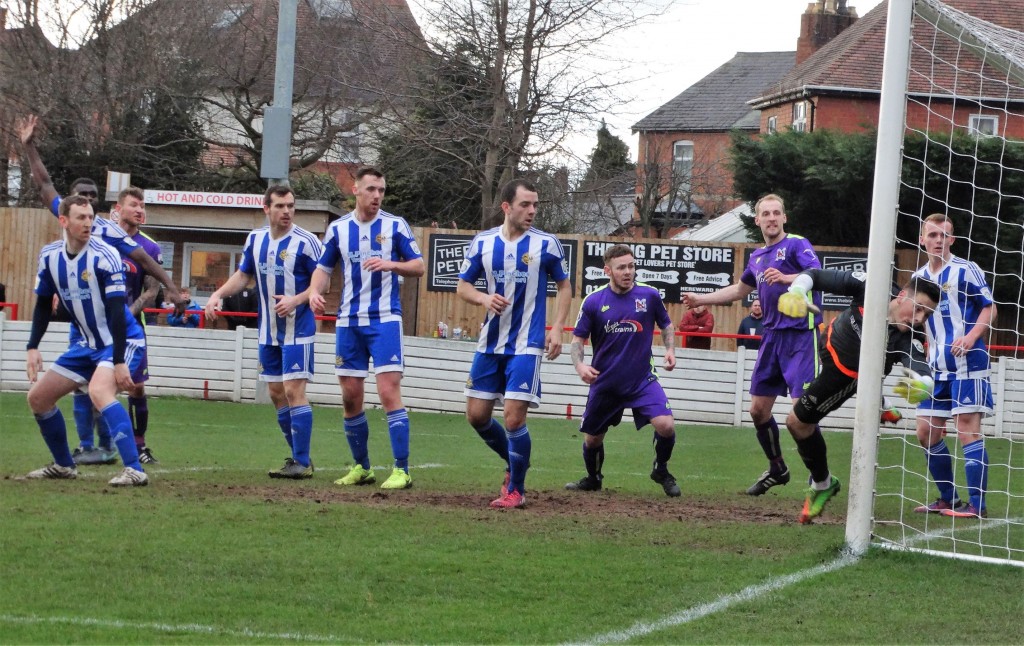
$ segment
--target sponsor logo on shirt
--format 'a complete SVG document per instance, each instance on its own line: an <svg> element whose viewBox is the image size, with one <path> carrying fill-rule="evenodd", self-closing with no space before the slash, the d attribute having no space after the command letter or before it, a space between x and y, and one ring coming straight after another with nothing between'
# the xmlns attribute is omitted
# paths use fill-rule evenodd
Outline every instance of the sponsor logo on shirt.
<svg viewBox="0 0 1024 646"><path fill-rule="evenodd" d="M610 321L605 324L604 329L605 332L610 334L617 333L638 333L643 331L643 326L639 321L633 320L628 320L624 321Z"/></svg>

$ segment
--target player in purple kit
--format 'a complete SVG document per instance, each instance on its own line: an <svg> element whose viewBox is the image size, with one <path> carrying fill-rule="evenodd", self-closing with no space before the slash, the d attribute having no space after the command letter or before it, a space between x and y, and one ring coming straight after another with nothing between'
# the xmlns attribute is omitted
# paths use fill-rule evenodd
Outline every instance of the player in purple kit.
<svg viewBox="0 0 1024 646"><path fill-rule="evenodd" d="M818 343L817 326L821 321L820 314L811 312L799 319L785 316L778 311L778 300L801 271L822 267L811 244L803 237L786 233L784 227L787 219L782 198L774 194L767 194L755 204L755 222L762 232L766 246L754 251L744 272L738 282L708 294L684 293L683 298L687 306L726 304L746 296L756 289L762 306L764 331L750 386L751 402L750 415L755 426L758 440L769 462L769 467L747 491L750 496L762 495L772 487L788 483L791 477L781 451L779 427L771 411L778 396L789 395L795 403L818 372ZM820 311L821 294L813 291L809 297Z"/></svg>
<svg viewBox="0 0 1024 646"><path fill-rule="evenodd" d="M654 429L655 458L651 477L671 497L681 496L680 488L667 468L676 439L673 414L667 397L654 370L652 348L655 323L661 328L665 348L664 367L669 372L676 366L674 350L674 326L657 289L634 282L636 270L633 254L628 245L616 244L606 250L604 256L604 272L609 278L609 284L588 295L581 304L570 352L577 373L590 389L580 429L584 434L583 455L587 476L565 486L567 490L596 491L602 488L603 476L601 471L604 460L604 437L610 427L619 425L625 408L632 408L635 425L638 430L650 423ZM584 344L589 337L593 341L594 357L589 365L584 362Z"/></svg>
<svg viewBox="0 0 1024 646"><path fill-rule="evenodd" d="M140 227L145 217L144 192L139 187L128 187L119 193L117 202L112 209L112 219L159 265L163 266L162 251L158 244L140 231ZM136 446L141 464L154 464L158 462L145 440L149 420L148 400L145 390L145 382L149 380L148 365L148 354L144 349L140 364L132 375L133 386L128 392L128 411L131 419ZM153 306L160 283L131 257L124 257L126 293L126 302L131 313L145 330L144 308Z"/></svg>

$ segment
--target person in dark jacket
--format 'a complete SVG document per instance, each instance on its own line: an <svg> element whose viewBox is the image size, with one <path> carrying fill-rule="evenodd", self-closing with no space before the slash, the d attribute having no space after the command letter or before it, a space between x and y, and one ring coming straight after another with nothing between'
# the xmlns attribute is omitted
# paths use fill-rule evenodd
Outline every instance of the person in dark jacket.
<svg viewBox="0 0 1024 646"><path fill-rule="evenodd" d="M741 322L737 330L737 335L755 335L760 336L763 331L763 314L759 299L754 299L751 305L749 314ZM738 338L736 341L737 348L743 347L749 350L756 351L760 348L761 340L759 339Z"/></svg>

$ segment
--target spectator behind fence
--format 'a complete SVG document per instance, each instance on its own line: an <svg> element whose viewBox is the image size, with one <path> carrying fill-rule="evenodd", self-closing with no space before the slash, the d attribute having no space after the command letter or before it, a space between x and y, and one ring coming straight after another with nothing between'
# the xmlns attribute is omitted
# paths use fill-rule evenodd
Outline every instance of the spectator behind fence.
<svg viewBox="0 0 1024 646"><path fill-rule="evenodd" d="M190 312L201 308L191 297L190 288L186 286L181 286L180 291L183 299L187 304L185 313L181 314L174 312L169 313L167 317L168 325L177 327L194 328L199 327L199 314Z"/></svg>
<svg viewBox="0 0 1024 646"><path fill-rule="evenodd" d="M692 332L709 333L713 332L715 322L712 314L704 304L689 309L682 318L679 327L680 332ZM711 337L703 336L690 336L684 335L682 347L698 349L710 349L711 343Z"/></svg>
<svg viewBox="0 0 1024 646"><path fill-rule="evenodd" d="M760 299L754 299L751 305L749 314L741 322L737 330L737 335L754 335L761 336L763 329L763 313L761 307ZM736 340L737 348L742 347L747 349L757 351L760 347L761 343L760 339L751 339L739 338Z"/></svg>
<svg viewBox="0 0 1024 646"><path fill-rule="evenodd" d="M236 312L250 312L255 313L258 309L258 296L254 287L251 285L246 287L239 292L225 298L223 302L223 307L224 311ZM234 330L240 326L255 328L257 327L257 317L226 316L225 319L229 329Z"/></svg>

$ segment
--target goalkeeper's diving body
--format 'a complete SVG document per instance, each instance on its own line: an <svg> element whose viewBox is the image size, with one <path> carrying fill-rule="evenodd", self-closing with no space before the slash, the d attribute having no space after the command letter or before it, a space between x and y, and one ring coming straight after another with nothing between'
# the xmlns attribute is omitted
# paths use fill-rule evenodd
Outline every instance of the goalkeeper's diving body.
<svg viewBox="0 0 1024 646"><path fill-rule="evenodd" d="M829 473L826 445L818 423L856 393L863 325L864 273L814 269L802 272L779 299L778 308L783 315L799 318L806 317L810 306L807 295L811 290L853 297L853 302L828 325L820 355L822 367L817 377L807 386L787 417L786 425L797 445L799 454L811 475L811 482L800 517L800 523L809 523L840 490L840 481ZM928 398L933 387L923 347L921 327L937 306L940 296L939 286L924 278L915 275L892 297L887 310L888 332L884 370L887 375L898 361L903 365L903 375L895 393L915 404Z"/></svg>

